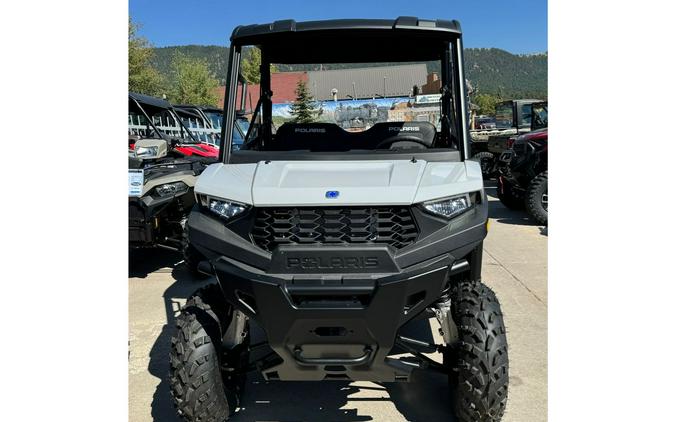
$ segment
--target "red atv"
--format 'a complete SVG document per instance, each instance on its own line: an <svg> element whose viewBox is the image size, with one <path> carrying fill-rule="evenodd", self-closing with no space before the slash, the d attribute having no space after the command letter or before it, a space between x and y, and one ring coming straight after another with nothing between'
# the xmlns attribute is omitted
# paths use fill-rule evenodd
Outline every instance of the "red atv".
<svg viewBox="0 0 675 422"><path fill-rule="evenodd" d="M517 137L509 149L500 156L498 184L498 196L501 202L508 208L517 209L525 208L530 215L540 224L547 225L548 215L548 192L547 187L548 151L547 106L546 102L533 105L533 114L532 131Z"/></svg>

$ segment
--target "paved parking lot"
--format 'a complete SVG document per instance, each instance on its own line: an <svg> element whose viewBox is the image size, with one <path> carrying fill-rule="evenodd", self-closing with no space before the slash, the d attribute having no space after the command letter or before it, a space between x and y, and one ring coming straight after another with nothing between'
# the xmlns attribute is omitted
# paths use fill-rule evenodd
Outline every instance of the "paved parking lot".
<svg viewBox="0 0 675 422"><path fill-rule="evenodd" d="M547 406L547 229L529 220L524 212L513 212L503 207L496 198L494 184L488 183L487 193L490 197L490 231L484 245L483 278L496 292L502 304L508 335L511 368L509 398L504 422L537 422L546 420ZM367 382L340 383L265 382L260 376L250 375L241 410L230 420L234 422L252 421L452 421L448 398L449 390L445 376L433 373L420 373L408 384L378 384ZM130 257L129 300L129 420L135 422L159 421L174 422L179 421L171 404L167 378L170 335L178 309L189 295L204 282L195 282L182 268L179 255L160 250L140 253ZM414 328L423 331L425 336L436 335L435 324L423 321Z"/></svg>

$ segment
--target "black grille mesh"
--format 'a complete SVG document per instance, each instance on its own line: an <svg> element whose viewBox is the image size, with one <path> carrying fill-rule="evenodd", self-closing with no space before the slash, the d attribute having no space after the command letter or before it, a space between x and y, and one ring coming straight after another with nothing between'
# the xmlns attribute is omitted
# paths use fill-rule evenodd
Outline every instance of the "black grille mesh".
<svg viewBox="0 0 675 422"><path fill-rule="evenodd" d="M256 210L255 221L251 233L254 243L270 252L279 245L288 244L339 244L366 243L387 244L398 249L413 243L417 239L418 232L409 207L325 207L317 208L300 207L296 208L260 208Z"/></svg>

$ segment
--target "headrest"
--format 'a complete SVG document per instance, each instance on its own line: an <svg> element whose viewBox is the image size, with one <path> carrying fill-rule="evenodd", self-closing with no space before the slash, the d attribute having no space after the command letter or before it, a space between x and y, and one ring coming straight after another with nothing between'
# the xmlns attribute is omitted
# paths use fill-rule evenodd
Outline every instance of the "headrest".
<svg viewBox="0 0 675 422"><path fill-rule="evenodd" d="M315 138L317 134L326 135L342 135L344 131L338 126L332 123L285 123L279 127L276 133L277 137L285 137L292 136L294 137L311 135Z"/></svg>
<svg viewBox="0 0 675 422"><path fill-rule="evenodd" d="M329 149L341 146L345 148L349 134L334 123L285 123L278 128L275 137L275 145L283 149Z"/></svg>
<svg viewBox="0 0 675 422"><path fill-rule="evenodd" d="M412 136L421 139L426 146L431 147L434 141L436 133L436 128L432 123L423 121L417 122L382 122L374 124L372 127L363 133L364 136L371 136L372 138L382 140L393 137Z"/></svg>

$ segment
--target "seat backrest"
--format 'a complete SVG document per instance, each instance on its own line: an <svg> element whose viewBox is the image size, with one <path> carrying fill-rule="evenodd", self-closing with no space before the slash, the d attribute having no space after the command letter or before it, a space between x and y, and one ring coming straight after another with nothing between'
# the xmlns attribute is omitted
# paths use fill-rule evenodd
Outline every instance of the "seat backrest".
<svg viewBox="0 0 675 422"><path fill-rule="evenodd" d="M349 134L334 123L284 123L277 131L272 144L274 150L296 150L300 149L317 150L327 150L331 151L338 150L347 150L350 148L349 141Z"/></svg>
<svg viewBox="0 0 675 422"><path fill-rule="evenodd" d="M432 123L423 121L417 122L381 122L374 124L371 128L360 134L372 148L387 139L399 137L410 136L420 139L425 146L429 147L433 146L436 134L436 128Z"/></svg>

